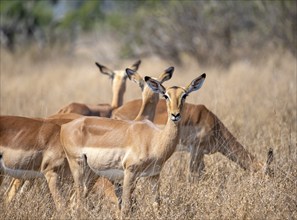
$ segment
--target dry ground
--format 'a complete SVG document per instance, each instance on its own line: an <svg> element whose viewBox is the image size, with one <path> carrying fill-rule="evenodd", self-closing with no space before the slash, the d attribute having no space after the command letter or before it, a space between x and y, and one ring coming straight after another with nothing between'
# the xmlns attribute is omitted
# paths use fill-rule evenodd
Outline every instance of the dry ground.
<svg viewBox="0 0 297 220"><path fill-rule="evenodd" d="M184 58L184 66L177 66L172 80L165 85L185 85L203 72L207 72L207 78L202 89L189 97L188 102L204 104L217 115L245 147L264 162L269 147L274 148L275 158L274 164L275 178L267 179L258 174L253 175L240 169L238 166L221 155L215 154L206 157L206 174L199 182L191 183L186 181L188 158L186 153L175 153L166 164L161 176L161 195L162 203L159 216L153 212L149 188L145 180L138 182L136 193L137 206L133 215L133 219L297 219L297 187L296 106L296 58L281 50L261 57L255 62L247 60L234 63L228 71L218 67L200 68L189 58ZM44 52L28 51L13 56L1 50L1 115L19 115L31 117L42 117L55 113L59 108L72 101L91 103L109 103L111 99L111 91L109 79L99 73L93 62L97 61L111 68L129 66L135 60L114 60L103 55L87 56L82 54L67 56L55 52L51 53ZM42 180L36 181L33 188L20 195L6 208L3 203L2 197L10 179L6 178L0 189L0 207L1 219L58 219L62 217L54 211L54 206L46 185ZM115 219L115 205L94 193L89 199L89 207L82 216L89 219ZM174 63L163 61L156 57L144 58L139 70L143 75L155 75ZM135 84L128 82L125 101L141 97L140 92ZM64 217L71 219L71 213L67 209ZM64 193L69 194L70 188L64 185Z"/></svg>

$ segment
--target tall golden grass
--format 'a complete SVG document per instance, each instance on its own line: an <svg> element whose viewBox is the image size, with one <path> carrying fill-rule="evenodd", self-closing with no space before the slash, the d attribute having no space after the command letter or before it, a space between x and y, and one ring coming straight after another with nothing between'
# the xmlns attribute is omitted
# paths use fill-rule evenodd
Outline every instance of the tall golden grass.
<svg viewBox="0 0 297 220"><path fill-rule="evenodd" d="M236 62L227 70L215 66L202 69L190 58L184 58L183 66L177 66L170 62L164 61L157 57L145 58L139 70L142 75L155 75L172 65L177 67L172 79L164 85L185 85L203 72L207 72L207 78L202 89L189 97L188 102L205 105L216 114L244 146L261 160L265 161L268 148L272 147L275 154L273 165L275 176L268 179L258 174L252 174L241 169L235 164L219 154L206 156L206 173L200 181L193 183L187 182L188 154L184 152L176 152L166 164L161 174L161 203L160 213L155 213L152 206L150 188L145 179L139 180L135 193L137 202L132 219L297 219L297 185L296 108L296 59L284 50L267 54L256 62L249 60ZM91 103L111 103L111 91L109 79L101 74L94 64L96 58L79 55L67 56L56 53L45 53L28 51L12 56L1 49L1 115L20 115L30 117L44 117L55 113L61 107L72 101ZM4 205L2 197L11 179L7 176L0 190L0 207L1 219L59 219L63 216L57 213L44 180L36 180L33 187L18 195L8 207ZM116 219L116 206L98 192L91 195L88 199L88 206L83 213L84 219ZM127 82L125 101L141 97L140 91L135 83ZM120 62L106 59L102 64L112 68L129 66L135 60L124 60ZM71 185L63 185L64 196L70 197ZM71 210L66 210L63 218L72 219Z"/></svg>

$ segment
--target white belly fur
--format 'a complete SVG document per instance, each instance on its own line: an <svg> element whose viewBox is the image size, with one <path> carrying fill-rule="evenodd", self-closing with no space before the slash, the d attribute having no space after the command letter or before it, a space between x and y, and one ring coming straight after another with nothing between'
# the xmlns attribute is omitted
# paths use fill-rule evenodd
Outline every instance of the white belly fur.
<svg viewBox="0 0 297 220"><path fill-rule="evenodd" d="M99 175L104 176L111 179L116 179L123 178L124 174L123 167L123 160L126 154L127 154L127 150L126 149L116 148L99 148L85 147L83 150L83 154L85 154L87 158L87 162L89 166L93 171Z"/></svg>
<svg viewBox="0 0 297 220"><path fill-rule="evenodd" d="M82 153L86 155L87 159L87 163L90 168L95 173L100 176L103 176L109 179L114 180L120 180L124 178L124 171L123 162L130 154L130 150L126 149L118 148L100 148L84 147ZM153 163L147 167L139 176L142 177L154 176L160 173L162 167Z"/></svg>

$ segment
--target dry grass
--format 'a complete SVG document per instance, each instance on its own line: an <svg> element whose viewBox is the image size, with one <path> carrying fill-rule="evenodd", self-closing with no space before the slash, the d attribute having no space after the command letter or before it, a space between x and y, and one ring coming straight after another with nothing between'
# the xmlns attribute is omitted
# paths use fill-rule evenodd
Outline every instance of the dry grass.
<svg viewBox="0 0 297 220"><path fill-rule="evenodd" d="M207 79L202 89L189 97L188 101L194 103L203 103L216 114L246 148L264 162L269 147L274 148L275 158L274 164L275 178L267 179L258 174L254 175L244 171L221 155L215 154L206 157L206 173L203 179L195 183L186 182L188 158L186 153L176 152L166 164L161 176L161 195L162 203L159 215L153 212L150 189L144 179L139 181L135 192L137 203L133 219L297 219L297 182L296 111L296 59L285 52L265 56L256 64L249 61L236 62L229 70L213 67L202 70L187 57L183 66L177 66L172 80L165 85L186 85L193 78L203 72L207 72ZM34 117L46 116L54 113L62 106L72 101L91 103L110 103L111 97L110 80L100 74L93 62L98 61L111 68L119 66L108 59L104 59L104 55L92 56L66 56L55 53L49 54L29 51L25 53L13 56L1 51L1 115L18 115ZM20 195L7 207L0 201L1 219L58 219L63 217L54 211L54 206L45 182L38 179L32 188ZM87 219L115 219L115 205L98 194L91 195L88 201L89 207L82 216ZM139 72L150 75L156 74L173 64L154 57L144 59ZM135 84L129 82L125 101L141 97L139 90ZM0 190L0 196L4 193L10 179L6 178ZM134 60L125 60L119 64L123 68L132 64ZM71 212L67 209L63 218L72 218ZM64 193L70 194L70 186L64 185Z"/></svg>

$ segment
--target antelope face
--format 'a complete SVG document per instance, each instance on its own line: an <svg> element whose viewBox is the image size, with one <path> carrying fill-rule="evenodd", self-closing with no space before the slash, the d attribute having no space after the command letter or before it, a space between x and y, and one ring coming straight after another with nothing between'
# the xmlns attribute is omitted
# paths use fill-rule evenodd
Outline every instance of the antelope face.
<svg viewBox="0 0 297 220"><path fill-rule="evenodd" d="M178 122L181 118L181 111L184 103L187 96L186 90L180 87L171 87L167 89L165 94L162 96L165 98L167 105L168 114L170 115L170 119L175 122Z"/></svg>
<svg viewBox="0 0 297 220"><path fill-rule="evenodd" d="M196 78L186 87L185 88L181 87L175 86L165 89L162 84L158 81L146 76L145 80L147 84L153 92L161 94L166 99L168 116L173 122L177 122L180 121L181 117L181 112L186 98L191 92L199 90L201 88L204 81L206 77L205 73L200 76Z"/></svg>
<svg viewBox="0 0 297 220"><path fill-rule="evenodd" d="M119 89L120 85L125 84L127 77L126 72L123 70L114 71L96 62L95 64L99 69L101 73L108 76L112 79L114 85L115 84L119 86L117 86ZM136 71L138 70L140 63L141 65L141 60L139 60L133 64L132 65L130 68L131 70Z"/></svg>
<svg viewBox="0 0 297 220"><path fill-rule="evenodd" d="M125 73L125 71L119 71L121 70L115 71L114 71L96 62L96 64L102 74L107 75L112 81L112 90L113 94L116 94L121 92L125 92L126 86L126 81L127 77Z"/></svg>
<svg viewBox="0 0 297 220"><path fill-rule="evenodd" d="M106 75L110 77L112 81L112 91L114 95L114 100L117 104L119 102L121 103L123 98L122 97L126 89L126 81L127 77L126 72L127 71L121 70L114 71L96 62L96 64L102 74ZM140 60L139 60L132 65L131 68L133 71L137 71L141 62Z"/></svg>
<svg viewBox="0 0 297 220"><path fill-rule="evenodd" d="M142 92L142 100L144 104L145 105L149 103L157 103L159 99L159 95L151 90L151 88L146 84L144 79L140 74L135 71L131 69L127 68L126 71L126 73L129 79L137 84L140 88ZM155 79L156 78L151 78L153 79L160 82L161 84L164 82L169 80L172 76L174 71L174 67L169 67Z"/></svg>

